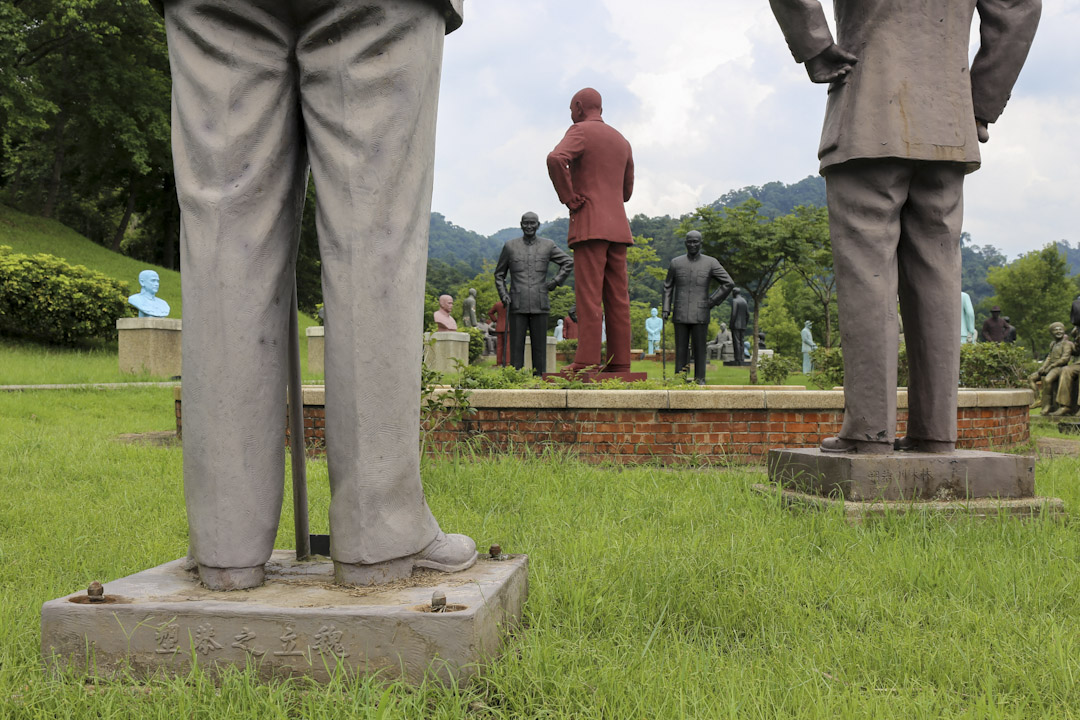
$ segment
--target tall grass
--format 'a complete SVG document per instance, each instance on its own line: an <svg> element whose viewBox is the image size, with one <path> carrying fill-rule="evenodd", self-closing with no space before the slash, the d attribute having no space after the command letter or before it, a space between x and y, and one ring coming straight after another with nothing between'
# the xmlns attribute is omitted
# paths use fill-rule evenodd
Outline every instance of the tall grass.
<svg viewBox="0 0 1080 720"><path fill-rule="evenodd" d="M127 445L114 440L116 434L170 429L173 421L170 390L135 388L112 392L64 391L0 394L0 699L2 718L250 718L411 717L458 718L940 718L1074 717L1080 707L1080 597L1075 590L1080 544L1075 526L1061 520L944 520L916 515L891 517L850 528L838 513L793 512L750 488L763 477L761 469L737 467L691 471L589 467L557 453L525 458L467 456L425 462L423 471L428 500L444 528L530 555L530 592L524 626L479 681L465 688L389 686L342 678L324 687L301 681L261 684L248 672L231 673L215 685L202 673L139 684L53 679L40 671L38 619L41 602L85 586L93 579L110 580L183 555L186 545L180 449ZM1063 457L1037 463L1039 492L1063 497L1071 511L1080 499L1074 483L1080 461ZM311 462L312 531L325 533L328 498L325 462ZM290 509L284 509L278 547L291 546Z"/></svg>

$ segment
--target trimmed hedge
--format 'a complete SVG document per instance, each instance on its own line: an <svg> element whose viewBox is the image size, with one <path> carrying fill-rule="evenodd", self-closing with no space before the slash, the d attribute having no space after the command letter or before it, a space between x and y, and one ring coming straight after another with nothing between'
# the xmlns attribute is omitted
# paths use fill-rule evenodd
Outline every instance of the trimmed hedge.
<svg viewBox="0 0 1080 720"><path fill-rule="evenodd" d="M961 345L959 386L967 388L994 389L1027 388L1029 356L1024 347L1014 344L988 343L967 344ZM827 388L843 385L844 374L842 351L838 348L824 348L820 347L811 352L815 367L811 380L819 387ZM903 387L908 385L909 371L905 345L901 344L899 348L897 385Z"/></svg>
<svg viewBox="0 0 1080 720"><path fill-rule="evenodd" d="M10 246L0 246L0 334L27 337L57 344L73 345L97 338L116 338L116 318L134 315L134 310L127 305L128 285L80 265L70 265L62 259L48 254L27 255L13 252Z"/></svg>

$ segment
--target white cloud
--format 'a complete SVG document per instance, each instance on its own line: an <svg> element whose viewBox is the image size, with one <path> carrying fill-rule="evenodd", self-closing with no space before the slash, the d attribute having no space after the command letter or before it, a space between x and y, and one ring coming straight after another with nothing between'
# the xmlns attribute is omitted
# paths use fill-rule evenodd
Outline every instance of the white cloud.
<svg viewBox="0 0 1080 720"><path fill-rule="evenodd" d="M465 26L447 38L436 172L435 209L459 225L484 233L515 225L522 211L533 209L546 220L564 214L547 177L544 159L569 125L568 102L573 92L588 84L604 93L606 119L624 133L634 146L638 180L627 214L680 215L737 187L774 181L794 182L817 171L816 151L825 99L823 88L810 84L802 68L794 63L766 3L741 0L667 0L662 9L652 0L467 0ZM1011 256L1072 235L1080 176L1080 144L1072 127L1080 111L1080 43L1080 0L1047 3L1040 33L1005 116L992 128L993 141L984 148L984 168L968 179L966 226L978 244L993 244Z"/></svg>

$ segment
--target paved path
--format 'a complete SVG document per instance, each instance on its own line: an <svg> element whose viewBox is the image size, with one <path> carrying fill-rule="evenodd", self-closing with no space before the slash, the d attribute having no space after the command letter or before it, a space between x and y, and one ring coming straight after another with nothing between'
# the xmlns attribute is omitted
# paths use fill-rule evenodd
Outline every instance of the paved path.
<svg viewBox="0 0 1080 720"><path fill-rule="evenodd" d="M22 391L55 390L90 389L99 390L109 390L135 388L155 387L168 388L181 386L179 381L169 381L167 382L147 382L113 383L62 384L16 385L0 385L0 391Z"/></svg>

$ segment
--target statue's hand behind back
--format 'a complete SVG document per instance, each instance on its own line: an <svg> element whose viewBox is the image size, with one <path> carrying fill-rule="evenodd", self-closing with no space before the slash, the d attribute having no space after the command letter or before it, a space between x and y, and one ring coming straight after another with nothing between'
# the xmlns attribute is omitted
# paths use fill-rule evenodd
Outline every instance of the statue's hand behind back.
<svg viewBox="0 0 1080 720"><path fill-rule="evenodd" d="M805 62L805 68L811 80L816 83L830 83L845 78L850 72L858 61L854 55L833 43L830 47Z"/></svg>

